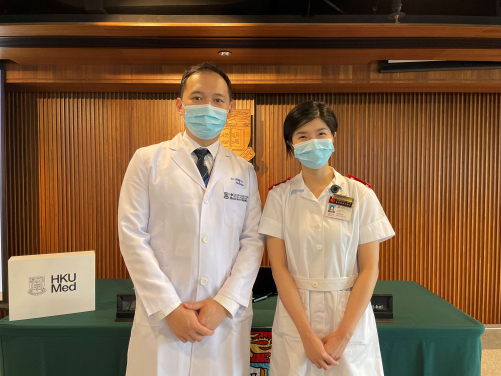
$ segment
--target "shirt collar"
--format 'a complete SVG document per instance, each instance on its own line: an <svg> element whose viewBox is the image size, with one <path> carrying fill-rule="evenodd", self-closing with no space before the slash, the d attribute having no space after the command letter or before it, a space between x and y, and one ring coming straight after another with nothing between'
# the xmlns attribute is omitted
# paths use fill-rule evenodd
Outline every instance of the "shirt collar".
<svg viewBox="0 0 501 376"><path fill-rule="evenodd" d="M293 178L290 182L290 193L292 194L293 190L300 190L304 193L306 186L304 180L302 176L302 172L301 172ZM334 174L333 178L331 182L328 186L329 190L332 185L337 184L342 188L339 194L343 194L345 190L345 185L344 180L341 174L334 169L335 168L330 167ZM323 196L322 194L319 198Z"/></svg>
<svg viewBox="0 0 501 376"><path fill-rule="evenodd" d="M193 153L193 151L199 148L204 148L201 146L188 135L186 131L183 134L183 141L185 145L188 150L189 154ZM220 140L218 139L217 141L210 145L206 147L210 152L213 157L215 158L219 149L220 144Z"/></svg>

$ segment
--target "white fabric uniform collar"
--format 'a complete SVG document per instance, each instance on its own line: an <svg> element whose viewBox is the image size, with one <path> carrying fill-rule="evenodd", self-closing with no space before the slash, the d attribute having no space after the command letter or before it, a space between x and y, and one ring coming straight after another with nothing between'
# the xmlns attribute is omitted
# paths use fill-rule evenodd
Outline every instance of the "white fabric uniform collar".
<svg viewBox="0 0 501 376"><path fill-rule="evenodd" d="M339 173L334 168L330 167L334 174L334 176L329 186L329 188L334 184L340 185L341 189L338 193L342 195L347 195L347 185L346 178ZM306 186L304 180L302 176L302 172L301 172L290 180L290 194L292 194L293 190L305 190Z"/></svg>
<svg viewBox="0 0 501 376"><path fill-rule="evenodd" d="M189 155L190 154L195 150L199 148L205 148L201 146L188 135L187 132L183 132L183 136L182 136L184 144L188 150ZM220 140L218 139L217 141L210 145L206 147L210 152L213 157L215 158L219 149L220 144Z"/></svg>

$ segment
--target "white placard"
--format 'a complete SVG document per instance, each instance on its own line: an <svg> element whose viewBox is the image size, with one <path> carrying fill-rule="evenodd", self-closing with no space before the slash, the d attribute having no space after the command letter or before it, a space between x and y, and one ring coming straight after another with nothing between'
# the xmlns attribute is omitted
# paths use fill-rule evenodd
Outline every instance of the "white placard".
<svg viewBox="0 0 501 376"><path fill-rule="evenodd" d="M95 310L95 251L77 252L11 257L8 262L9 294L9 321L51 316Z"/></svg>

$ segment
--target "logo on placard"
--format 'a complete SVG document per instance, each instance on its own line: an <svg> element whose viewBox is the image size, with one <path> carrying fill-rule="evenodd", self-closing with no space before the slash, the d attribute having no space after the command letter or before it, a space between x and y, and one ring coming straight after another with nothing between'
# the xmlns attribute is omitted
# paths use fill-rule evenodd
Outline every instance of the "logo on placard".
<svg viewBox="0 0 501 376"><path fill-rule="evenodd" d="M28 294L35 296L41 295L42 294L46 292L45 283L45 277L43 276L37 276L35 277L29 277L29 287Z"/></svg>

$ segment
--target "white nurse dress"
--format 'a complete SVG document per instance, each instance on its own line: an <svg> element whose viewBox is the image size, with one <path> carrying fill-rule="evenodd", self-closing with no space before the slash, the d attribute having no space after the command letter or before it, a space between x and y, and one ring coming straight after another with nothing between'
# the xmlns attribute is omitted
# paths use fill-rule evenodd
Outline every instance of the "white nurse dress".
<svg viewBox="0 0 501 376"><path fill-rule="evenodd" d="M357 250L359 245L377 240L381 242L396 235L373 191L362 183L346 178L333 169L334 175L333 181L317 199L305 184L301 173L290 180L273 188L269 193L260 223L259 233L285 240L288 270L295 281L308 319L314 331L322 338L337 330L342 320L353 285L359 272ZM277 304L272 333L272 348L270 370L270 376L311 376L315 375L330 376L383 376L383 370L375 319L371 304L369 303L338 365L326 371L317 369L307 358L297 329L279 298ZM352 214L349 221L325 217L329 199L332 194L330 188L334 183L342 187L338 194L354 198Z"/></svg>

